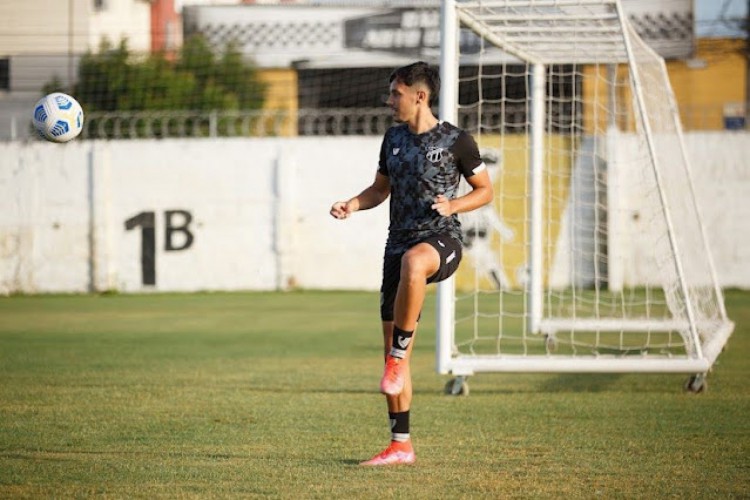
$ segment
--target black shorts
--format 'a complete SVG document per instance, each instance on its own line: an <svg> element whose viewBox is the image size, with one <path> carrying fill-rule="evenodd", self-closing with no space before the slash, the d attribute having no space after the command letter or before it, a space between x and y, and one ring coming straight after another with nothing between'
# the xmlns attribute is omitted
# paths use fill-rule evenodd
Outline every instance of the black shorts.
<svg viewBox="0 0 750 500"><path fill-rule="evenodd" d="M383 259L383 272L380 293L380 309L382 321L394 321L394 304L400 279L401 263L405 251L400 253L386 254ZM460 242L449 235L442 234L427 238L418 243L428 243L436 249L440 256L440 266L436 273L427 279L427 284L443 281L456 272L462 257L462 247Z"/></svg>

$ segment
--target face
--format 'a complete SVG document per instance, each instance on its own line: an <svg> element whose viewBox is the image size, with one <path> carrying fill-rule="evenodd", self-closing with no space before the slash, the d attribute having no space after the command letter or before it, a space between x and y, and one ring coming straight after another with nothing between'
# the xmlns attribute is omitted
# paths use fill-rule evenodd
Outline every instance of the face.
<svg viewBox="0 0 750 500"><path fill-rule="evenodd" d="M427 91L420 85L408 86L396 79L390 83L389 95L386 104L392 109L394 120L400 123L408 122L415 117L419 108L427 103Z"/></svg>

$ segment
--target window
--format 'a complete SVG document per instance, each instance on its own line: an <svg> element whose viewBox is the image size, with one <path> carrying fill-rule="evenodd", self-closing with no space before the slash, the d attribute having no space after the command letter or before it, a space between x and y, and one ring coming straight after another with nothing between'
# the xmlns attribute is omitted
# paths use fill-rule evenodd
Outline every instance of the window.
<svg viewBox="0 0 750 500"><path fill-rule="evenodd" d="M0 58L0 90L10 90L10 62L9 58Z"/></svg>

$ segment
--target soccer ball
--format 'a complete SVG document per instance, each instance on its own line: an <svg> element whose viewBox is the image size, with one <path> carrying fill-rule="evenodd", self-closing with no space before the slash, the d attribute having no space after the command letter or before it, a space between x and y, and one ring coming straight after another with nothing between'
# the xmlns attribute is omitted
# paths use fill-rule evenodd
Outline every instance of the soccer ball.
<svg viewBox="0 0 750 500"><path fill-rule="evenodd" d="M34 107L33 120L34 127L41 137L47 140L60 143L68 142L78 136L82 132L84 116L81 106L74 98L66 94L57 92L49 94L38 101Z"/></svg>

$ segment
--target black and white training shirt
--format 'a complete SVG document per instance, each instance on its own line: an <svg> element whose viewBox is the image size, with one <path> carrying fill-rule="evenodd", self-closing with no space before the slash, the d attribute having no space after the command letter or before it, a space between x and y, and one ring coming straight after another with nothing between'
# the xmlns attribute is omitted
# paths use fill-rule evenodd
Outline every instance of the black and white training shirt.
<svg viewBox="0 0 750 500"><path fill-rule="evenodd" d="M378 172L389 178L391 190L390 197L390 222L386 253L402 252L425 238L440 233L447 233L461 242L460 224L456 215L444 217L431 208L436 197L441 194L450 199L456 198L461 175L468 178L482 171L486 167L482 161L475 141L469 134L448 122L440 121L436 127L422 134L413 134L406 124L393 126L385 134L381 148Z"/></svg>

